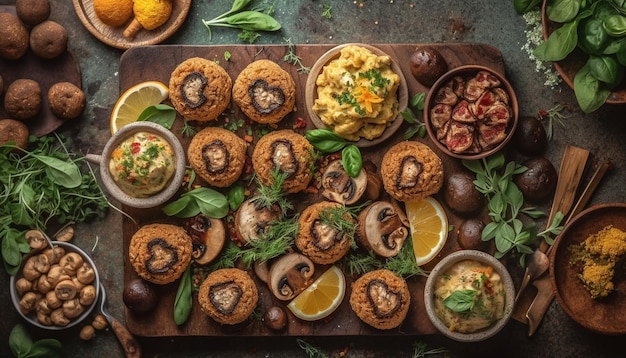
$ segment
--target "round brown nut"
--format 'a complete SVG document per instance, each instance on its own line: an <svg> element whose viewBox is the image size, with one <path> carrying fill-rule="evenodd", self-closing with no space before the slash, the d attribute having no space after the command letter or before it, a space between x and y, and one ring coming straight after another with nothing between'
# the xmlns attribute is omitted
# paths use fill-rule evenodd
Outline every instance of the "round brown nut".
<svg viewBox="0 0 626 358"><path fill-rule="evenodd" d="M0 57L11 60L15 60L21 58L27 51L29 47L29 34L28 30L16 15L6 12L0 12Z"/></svg>
<svg viewBox="0 0 626 358"><path fill-rule="evenodd" d="M78 117L83 113L86 103L86 99L83 91L77 86L69 82L58 82L51 86L48 92L48 102L51 112L56 116L62 119L73 119Z"/></svg>
<svg viewBox="0 0 626 358"><path fill-rule="evenodd" d="M48 19L50 12L50 5L49 0L16 0L15 5L16 9L16 13L19 19L26 24L32 26L36 25Z"/></svg>
<svg viewBox="0 0 626 358"><path fill-rule="evenodd" d="M37 25L31 30L30 37L30 46L32 50L37 56L48 59L52 59L57 57L66 51L68 38L66 29L58 23L51 20L47 20Z"/></svg>
<svg viewBox="0 0 626 358"><path fill-rule="evenodd" d="M4 102L5 112L15 119L22 120L31 118L35 116L40 112L42 105L41 87L40 87L39 83L31 79L17 79L9 85L5 94Z"/></svg>

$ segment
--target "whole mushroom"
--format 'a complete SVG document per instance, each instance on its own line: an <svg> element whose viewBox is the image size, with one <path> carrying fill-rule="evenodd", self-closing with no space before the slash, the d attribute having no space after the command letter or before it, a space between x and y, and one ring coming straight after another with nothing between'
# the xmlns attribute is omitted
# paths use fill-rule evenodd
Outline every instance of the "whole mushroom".
<svg viewBox="0 0 626 358"><path fill-rule="evenodd" d="M211 262L218 256L222 249L226 239L226 231L223 223L220 219L210 218L201 214L191 218L185 222L184 227L192 239L193 245L192 258L198 265L205 265Z"/></svg>
<svg viewBox="0 0 626 358"><path fill-rule="evenodd" d="M315 270L313 262L304 255L297 253L288 253L275 261L271 266L268 277L268 286L276 298L286 301L295 297L310 285Z"/></svg>
<svg viewBox="0 0 626 358"><path fill-rule="evenodd" d="M254 240L258 240L259 236L263 234L270 223L276 220L280 217L281 213L279 206L274 204L271 209L266 207L261 206L252 199L245 200L235 214L234 224L235 230L239 239L246 243Z"/></svg>

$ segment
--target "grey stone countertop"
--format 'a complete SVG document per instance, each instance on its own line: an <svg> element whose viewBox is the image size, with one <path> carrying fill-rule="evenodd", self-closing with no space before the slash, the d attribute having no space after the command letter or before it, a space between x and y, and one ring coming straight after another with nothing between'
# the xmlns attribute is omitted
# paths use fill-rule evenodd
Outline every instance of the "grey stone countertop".
<svg viewBox="0 0 626 358"><path fill-rule="evenodd" d="M624 185L626 148L624 137L626 130L622 106L606 106L591 114L584 114L579 110L572 90L563 83L554 88L546 86L544 72L535 70L535 64L524 50L527 26L523 17L514 12L512 1L467 0L269 0L275 7L274 17L283 25L279 33L263 33L255 44L284 44L287 37L295 44L337 44L351 42L374 43L427 43L458 42L491 44L502 52L508 78L518 93L520 115L536 115L540 109L549 109L559 102L569 106L564 127L556 125L554 136L545 155L558 168L564 144L573 144L587 149L599 157L610 158L614 166L593 197L590 204L626 202L626 189ZM318 347L329 357L412 357L415 343L422 342L433 348L444 347L452 357L480 356L537 357L623 357L623 338L596 334L576 324L554 301L535 335L528 339L525 326L513 320L496 336L483 342L472 344L454 342L441 336L305 337L306 341ZM118 64L123 51L100 42L83 27L70 0L50 0L52 7L51 18L63 24L69 31L69 49L78 60L82 73L83 89L87 97L87 107L82 118L62 126L59 130L73 137L84 151L99 154L109 137L109 114L119 94ZM278 337L243 338L238 337L176 338L140 339L145 357L307 357L294 338ZM113 315L123 321L124 317L122 297L123 280L122 217L112 209L105 218L77 226L76 243L84 248L92 248L96 235L100 241L93 256L107 264L100 268L103 283L108 291L108 307ZM194 0L184 25L163 44L207 45L212 44L240 44L236 29L213 28L212 43L201 20L215 17L230 8L233 0ZM99 332L92 341L80 341L77 328L63 332L46 332L27 325L28 330L35 338L50 337L60 339L66 357L123 357L123 351L112 331ZM0 357L9 357L8 336L12 326L23 321L10 303L8 276L4 270L0 271L0 329ZM332 20L322 17L324 5L331 5ZM517 284L521 279L521 272L511 272ZM1 5L14 4L13 0L0 0Z"/></svg>

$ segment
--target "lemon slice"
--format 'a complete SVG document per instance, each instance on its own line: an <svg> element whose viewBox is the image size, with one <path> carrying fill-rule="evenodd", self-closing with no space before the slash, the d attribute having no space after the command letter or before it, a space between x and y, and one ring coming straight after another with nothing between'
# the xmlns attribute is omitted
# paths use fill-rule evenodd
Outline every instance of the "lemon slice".
<svg viewBox="0 0 626 358"><path fill-rule="evenodd" d="M313 321L321 319L326 317L336 310L343 300L346 286L345 277L342 271L336 266L332 266L320 276L320 277L291 301L287 306L294 315L302 320Z"/></svg>
<svg viewBox="0 0 626 358"><path fill-rule="evenodd" d="M147 81L136 84L124 92L118 99L112 111L110 119L110 130L112 135L118 130L125 125L135 122L143 111L148 107L159 104L163 101L168 98L169 94L168 86L163 83L156 81Z"/></svg>
<svg viewBox="0 0 626 358"><path fill-rule="evenodd" d="M410 227L413 247L417 265L420 266L429 262L438 254L445 244L448 234L448 222L447 217L440 203L431 196L416 202L406 202L405 205L407 217L410 223Z"/></svg>

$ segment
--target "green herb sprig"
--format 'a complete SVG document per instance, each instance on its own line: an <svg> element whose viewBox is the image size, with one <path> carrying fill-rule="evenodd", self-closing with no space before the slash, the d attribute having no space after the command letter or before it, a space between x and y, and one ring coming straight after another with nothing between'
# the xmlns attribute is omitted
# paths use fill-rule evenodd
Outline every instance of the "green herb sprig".
<svg viewBox="0 0 626 358"><path fill-rule="evenodd" d="M54 358L63 356L61 351L62 345L58 340L49 338L34 341L22 324L17 324L11 331L9 335L9 346L12 353L16 358L24 358L29 357L33 358L37 357L48 358Z"/></svg>
<svg viewBox="0 0 626 358"><path fill-rule="evenodd" d="M439 354L443 354L448 352L448 350L447 349L442 347L438 348L428 349L428 347L426 343L422 342L416 342L413 344L414 350L412 356L412 358L423 358L429 355Z"/></svg>
<svg viewBox="0 0 626 358"><path fill-rule="evenodd" d="M463 313L472 311L476 302L478 291L473 289L456 290L442 301L444 306L456 313Z"/></svg>
<svg viewBox="0 0 626 358"><path fill-rule="evenodd" d="M311 358L327 358L328 356L318 347L314 346L311 344L302 339L296 339L296 341L299 347L304 350L308 357Z"/></svg>
<svg viewBox="0 0 626 358"><path fill-rule="evenodd" d="M209 34L209 40L211 40L211 26L235 28L245 31L251 32L262 31L276 31L281 28L281 24L272 17L268 12L273 12L273 7L269 7L263 11L253 10L244 10L253 0L235 0L230 10L210 20L201 20L207 29ZM249 42L250 33L246 37Z"/></svg>
<svg viewBox="0 0 626 358"><path fill-rule="evenodd" d="M405 241L402 247L396 256L388 258L384 266L398 275L405 278L419 275L422 276L428 276L428 272L417 265L413 248L413 243L410 235Z"/></svg>
<svg viewBox="0 0 626 358"><path fill-rule="evenodd" d="M257 187L257 194L250 200L260 207L272 210L275 205L277 205L281 211L281 218L287 215L288 212L293 208L293 204L288 199L282 187L289 174L282 172L279 168L276 168L271 171L272 181L270 185L265 185L256 179Z"/></svg>
<svg viewBox="0 0 626 358"><path fill-rule="evenodd" d="M292 64L298 68L298 72L309 73L311 69L311 67L304 66L302 62L300 57L296 55L295 50L295 45L290 38L285 38L285 42L286 42L288 47L287 52L283 57L283 61Z"/></svg>
<svg viewBox="0 0 626 358"><path fill-rule="evenodd" d="M425 104L425 93L421 92L412 97L407 108L401 112L401 116L403 117L404 121L410 124L410 125L406 132L404 133L403 138L408 140L417 134L420 138L424 138L426 134L426 129L425 125L423 121L423 112Z"/></svg>
<svg viewBox="0 0 626 358"><path fill-rule="evenodd" d="M269 224L266 228L267 231L260 234L258 240L253 240L241 249L239 254L245 267L251 267L253 263L258 261L263 262L270 260L286 253L293 245L294 240L298 231L297 216L274 221Z"/></svg>
<svg viewBox="0 0 626 358"><path fill-rule="evenodd" d="M342 266L344 266L350 274L352 276L356 275L359 276L371 271L376 270L382 268L383 264L376 256L373 251L367 251L369 252L366 254L353 253L346 255L342 261Z"/></svg>
<svg viewBox="0 0 626 358"><path fill-rule="evenodd" d="M535 223L525 226L520 217L524 214L533 219L538 219L546 214L532 206L524 207L524 199L522 193L514 182L514 176L523 173L527 168L512 161L505 164L504 154L498 153L486 158L473 161L463 159L462 164L476 175L475 185L476 189L487 197L488 201L489 216L492 220L485 227L482 233L482 241L494 240L496 249L495 258L501 258L512 250L520 254L520 264L524 264L525 255L533 252L531 245L535 242L537 237ZM559 230L559 225L564 215L558 212L549 228L542 235L548 235L553 234Z"/></svg>
<svg viewBox="0 0 626 358"><path fill-rule="evenodd" d="M553 107L547 110L539 110L539 118L543 120L547 119L548 123L547 124L546 135L548 140L552 139L554 131L554 125L558 123L561 127L565 127L564 119L569 117L563 114L566 107L562 104L558 104Z"/></svg>

